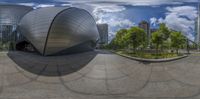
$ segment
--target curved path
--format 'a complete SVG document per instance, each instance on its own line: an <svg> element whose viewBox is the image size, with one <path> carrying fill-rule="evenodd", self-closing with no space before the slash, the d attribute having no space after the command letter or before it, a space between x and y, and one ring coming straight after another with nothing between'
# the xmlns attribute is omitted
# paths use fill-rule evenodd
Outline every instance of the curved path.
<svg viewBox="0 0 200 99"><path fill-rule="evenodd" d="M78 54L59 56L55 56L45 57L32 53L17 52L1 53L0 56L0 99L156 99L200 99L200 54L192 55L186 58L170 62L154 63L144 63L132 60L110 53L106 51L95 51L93 52L89 52Z"/></svg>

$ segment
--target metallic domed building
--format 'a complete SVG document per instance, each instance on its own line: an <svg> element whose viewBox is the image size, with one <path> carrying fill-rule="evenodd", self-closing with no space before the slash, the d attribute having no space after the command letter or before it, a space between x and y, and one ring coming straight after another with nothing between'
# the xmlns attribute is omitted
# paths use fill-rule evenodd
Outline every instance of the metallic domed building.
<svg viewBox="0 0 200 99"><path fill-rule="evenodd" d="M30 7L19 5L15 5L8 4L4 5L0 5L0 46L9 46L10 41L12 41L13 40L15 36L12 36L16 34L13 34L13 30L14 32L19 22L24 15L30 11L33 10L32 7ZM7 49L9 48L4 48Z"/></svg>
<svg viewBox="0 0 200 99"><path fill-rule="evenodd" d="M25 39L24 40L30 43L40 54L45 55L51 55L65 53L78 52L83 51L90 50L94 48L98 39L99 35L97 28L96 23L92 16L85 10L73 7L49 7L45 8L42 8L31 11L24 16L20 22L18 28L19 32L23 35Z"/></svg>

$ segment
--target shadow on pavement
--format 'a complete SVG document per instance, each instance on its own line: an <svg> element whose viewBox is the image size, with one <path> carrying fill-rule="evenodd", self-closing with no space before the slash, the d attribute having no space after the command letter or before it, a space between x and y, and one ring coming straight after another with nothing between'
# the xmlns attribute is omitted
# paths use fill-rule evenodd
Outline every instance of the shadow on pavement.
<svg viewBox="0 0 200 99"><path fill-rule="evenodd" d="M140 61L138 62L141 63L145 65L149 65L150 64L154 62L152 62Z"/></svg>
<svg viewBox="0 0 200 99"><path fill-rule="evenodd" d="M49 76L61 76L69 74L75 72L79 70L85 66L96 56L98 52L97 51L93 51L81 53L72 54L68 55L56 56L43 56L39 55L36 53L32 53L16 51L12 51L14 52L9 52L7 55L20 67L27 71L38 75Z"/></svg>
<svg viewBox="0 0 200 99"><path fill-rule="evenodd" d="M113 54L113 53L107 50L100 49L102 50L97 50L95 51L99 53L97 54Z"/></svg>

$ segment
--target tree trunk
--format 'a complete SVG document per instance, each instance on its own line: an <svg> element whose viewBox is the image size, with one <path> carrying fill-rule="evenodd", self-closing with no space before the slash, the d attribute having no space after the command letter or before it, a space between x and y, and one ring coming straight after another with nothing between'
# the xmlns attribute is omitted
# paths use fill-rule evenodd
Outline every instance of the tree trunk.
<svg viewBox="0 0 200 99"><path fill-rule="evenodd" d="M178 56L179 51L178 50L180 49L176 49L176 52Z"/></svg>
<svg viewBox="0 0 200 99"><path fill-rule="evenodd" d="M136 53L136 48L137 47L133 46L133 53Z"/></svg>
<svg viewBox="0 0 200 99"><path fill-rule="evenodd" d="M158 56L158 50L159 44L156 44L156 53Z"/></svg>

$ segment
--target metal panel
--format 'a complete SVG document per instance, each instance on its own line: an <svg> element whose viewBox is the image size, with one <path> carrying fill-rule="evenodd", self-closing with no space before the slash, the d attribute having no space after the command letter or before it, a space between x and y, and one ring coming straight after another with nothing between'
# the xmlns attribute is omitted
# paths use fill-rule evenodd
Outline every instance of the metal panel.
<svg viewBox="0 0 200 99"><path fill-rule="evenodd" d="M83 43L86 42L90 41L94 43L97 41L98 37L98 32L95 21L91 15L86 11L82 9L74 8L70 8L57 15L52 25L47 42L45 53L45 55L50 55L66 49ZM86 49L81 49L84 50Z"/></svg>
<svg viewBox="0 0 200 99"><path fill-rule="evenodd" d="M19 28L21 32L29 42L31 42L33 45L41 54L46 55L51 55L75 46L89 41L94 43L97 41L98 37L98 32L95 21L91 15L86 11L85 10L72 7L71 8L61 7L51 7L47 8L43 8L37 9L28 13L26 16L24 16L19 25Z"/></svg>
<svg viewBox="0 0 200 99"><path fill-rule="evenodd" d="M43 54L45 44L47 36L47 34L49 30L51 24L55 16L61 11L67 8L65 7L49 7L45 8L42 8L34 10L30 12L26 15L24 16L19 25L20 30L23 35L30 41L41 54Z"/></svg>

